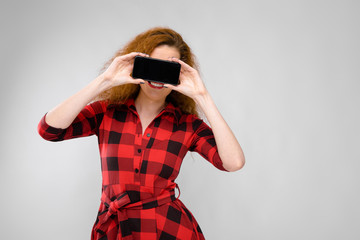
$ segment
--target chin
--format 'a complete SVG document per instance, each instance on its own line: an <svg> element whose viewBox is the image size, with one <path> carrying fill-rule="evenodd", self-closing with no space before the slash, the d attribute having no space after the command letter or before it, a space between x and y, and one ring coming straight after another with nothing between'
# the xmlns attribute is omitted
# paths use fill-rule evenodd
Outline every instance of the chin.
<svg viewBox="0 0 360 240"><path fill-rule="evenodd" d="M147 86L141 86L141 90L146 97L153 101L158 101L165 100L168 95L169 95L172 90L170 89L165 88L163 89L152 89L151 87Z"/></svg>
<svg viewBox="0 0 360 240"><path fill-rule="evenodd" d="M160 101L164 100L164 102L168 94L164 94L152 93L147 93L149 94L144 94L151 100L156 101Z"/></svg>

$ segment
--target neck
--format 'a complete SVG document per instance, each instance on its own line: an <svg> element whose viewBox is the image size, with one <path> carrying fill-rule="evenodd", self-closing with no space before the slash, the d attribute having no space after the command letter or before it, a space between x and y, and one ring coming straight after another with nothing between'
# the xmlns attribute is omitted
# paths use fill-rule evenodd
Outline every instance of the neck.
<svg viewBox="0 0 360 240"><path fill-rule="evenodd" d="M161 112L165 106L165 99L158 100L150 99L143 94L141 90L139 93L139 94L135 100L135 106L136 108L138 113L140 113L148 115L155 115Z"/></svg>

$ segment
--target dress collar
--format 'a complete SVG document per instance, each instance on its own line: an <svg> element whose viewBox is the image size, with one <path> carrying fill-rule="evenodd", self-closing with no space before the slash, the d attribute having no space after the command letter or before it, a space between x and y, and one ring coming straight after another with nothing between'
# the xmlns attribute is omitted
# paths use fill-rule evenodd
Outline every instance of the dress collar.
<svg viewBox="0 0 360 240"><path fill-rule="evenodd" d="M167 104L163 110L161 111L164 113L169 113L173 115L177 122L178 125L180 117L181 116L181 112L180 108L174 106L171 102L167 102ZM127 106L130 109L136 113L135 100L134 98L130 98L124 102L123 105Z"/></svg>

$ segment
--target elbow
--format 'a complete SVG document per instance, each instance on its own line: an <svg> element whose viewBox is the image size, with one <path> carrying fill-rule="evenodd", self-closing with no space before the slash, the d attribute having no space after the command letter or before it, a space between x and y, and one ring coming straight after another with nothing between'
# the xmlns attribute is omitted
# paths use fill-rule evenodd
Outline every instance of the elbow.
<svg viewBox="0 0 360 240"><path fill-rule="evenodd" d="M60 133L56 132L55 133L53 129L51 133L51 129L50 132L45 125L45 128L42 122L41 122L38 124L37 131L41 138L43 138L45 140L53 142L61 141L62 139L59 137Z"/></svg>
<svg viewBox="0 0 360 240"><path fill-rule="evenodd" d="M224 167L227 171L231 172L234 172L239 170L243 168L245 164L245 158L244 157L238 158L234 159L234 157L232 163L227 165L225 164L224 163Z"/></svg>
<svg viewBox="0 0 360 240"><path fill-rule="evenodd" d="M49 142L51 138L50 137L46 132L44 129L43 130L40 122L37 128L37 132L41 138L45 139L43 140L49 140Z"/></svg>
<svg viewBox="0 0 360 240"><path fill-rule="evenodd" d="M54 142L58 142L63 140L55 137L53 137L44 135L40 135L42 138L43 139L47 141Z"/></svg>
<svg viewBox="0 0 360 240"><path fill-rule="evenodd" d="M44 138L42 139L50 141L52 140L51 136L47 133L45 129L43 129L41 122L38 124L37 131L41 138Z"/></svg>
<svg viewBox="0 0 360 240"><path fill-rule="evenodd" d="M38 131L38 133L42 139L47 140L45 141L50 141L54 142L58 140L53 136L49 134L47 134L44 132Z"/></svg>

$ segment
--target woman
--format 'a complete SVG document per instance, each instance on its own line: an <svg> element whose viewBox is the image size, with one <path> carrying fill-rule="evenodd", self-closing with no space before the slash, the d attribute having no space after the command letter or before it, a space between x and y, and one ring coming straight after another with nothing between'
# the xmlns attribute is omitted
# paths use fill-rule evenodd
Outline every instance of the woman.
<svg viewBox="0 0 360 240"><path fill-rule="evenodd" d="M175 195L176 180L182 161L188 150L196 151L217 168L224 171L235 171L241 169L245 162L242 150L237 140L217 109L202 81L196 68L191 50L178 33L168 28L152 28L134 38L109 61L100 75L84 88L47 113L41 120L38 127L39 134L46 140L57 141L96 134L98 138L102 170L102 191L101 202L96 221L92 230L91 239L204 239L201 229L191 213ZM136 55L174 61L181 64L180 82L177 86L147 82L141 79L133 79L131 75L134 59ZM212 129L198 117L196 106L200 107L211 125Z"/></svg>

